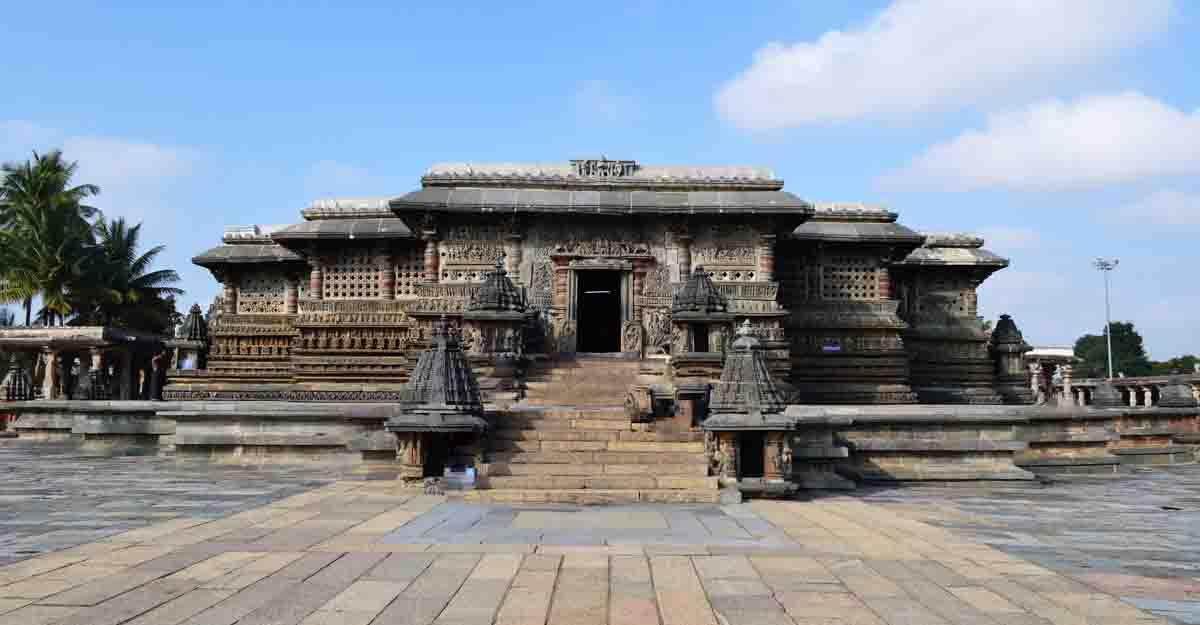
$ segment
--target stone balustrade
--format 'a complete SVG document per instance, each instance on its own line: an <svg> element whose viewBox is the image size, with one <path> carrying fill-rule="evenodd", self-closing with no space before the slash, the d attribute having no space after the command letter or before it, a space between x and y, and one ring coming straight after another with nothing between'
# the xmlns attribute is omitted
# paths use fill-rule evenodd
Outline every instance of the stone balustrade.
<svg viewBox="0 0 1200 625"><path fill-rule="evenodd" d="M1164 387L1168 385L1173 376L1165 375L1126 377L1113 378L1112 383L1130 408L1157 406ZM1052 384L1052 396L1048 403L1084 406L1093 404L1093 393L1096 386L1103 382L1103 378L1062 379ZM1193 395L1200 401L1200 372L1183 376L1192 387Z"/></svg>

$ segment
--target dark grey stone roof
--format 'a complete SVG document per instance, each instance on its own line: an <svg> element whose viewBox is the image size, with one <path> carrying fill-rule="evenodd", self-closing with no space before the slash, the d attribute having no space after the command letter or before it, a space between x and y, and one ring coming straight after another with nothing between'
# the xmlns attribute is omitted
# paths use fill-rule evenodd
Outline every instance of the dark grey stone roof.
<svg viewBox="0 0 1200 625"><path fill-rule="evenodd" d="M797 240L857 243L879 243L921 245L925 239L923 235L893 221L852 221L828 220L822 215L817 219L804 223L794 230L792 236Z"/></svg>
<svg viewBox="0 0 1200 625"><path fill-rule="evenodd" d="M523 298L504 270L502 259L497 259L494 270L487 273L485 280L469 299L467 312L524 312L526 307Z"/></svg>
<svg viewBox="0 0 1200 625"><path fill-rule="evenodd" d="M1023 351L1028 351L1032 348L1026 344L1020 331L1009 314L1001 314L999 319L992 333L991 338L993 346L1008 345L1014 345L1023 347Z"/></svg>
<svg viewBox="0 0 1200 625"><path fill-rule="evenodd" d="M710 214L733 213L787 214L809 215L813 212L810 204L785 191L678 191L521 188L427 187L391 201L391 206L397 213L416 211L557 213L631 214L636 213L663 214Z"/></svg>
<svg viewBox="0 0 1200 625"><path fill-rule="evenodd" d="M976 266L997 269L1009 266L1008 260L982 248L984 242L982 238L962 233L923 233L926 238L922 246L914 250L898 264L909 265Z"/></svg>
<svg viewBox="0 0 1200 625"><path fill-rule="evenodd" d="M416 407L429 407L443 409L451 409L465 413L479 414L483 411L479 388L473 372L460 346L457 329L449 327L444 316L433 323L431 347L422 353L401 394L401 402Z"/></svg>
<svg viewBox="0 0 1200 625"><path fill-rule="evenodd" d="M301 257L290 251L276 244L227 244L212 248L192 258L194 264L204 267L210 267L225 264L260 263L302 261Z"/></svg>
<svg viewBox="0 0 1200 625"><path fill-rule="evenodd" d="M775 385L770 373L759 340L753 335L748 319L738 329L738 337L726 357L719 382L715 385L710 403L710 411L715 416L705 422L706 429L720 429L751 425L756 418L761 419L762 415L782 413L786 407L786 401ZM730 415L745 415L746 419L730 418Z"/></svg>
<svg viewBox="0 0 1200 625"><path fill-rule="evenodd" d="M1171 377L1168 384L1162 388L1160 399L1158 406L1164 408L1196 408L1199 404L1192 393L1192 387L1188 380L1183 376L1178 375Z"/></svg>
<svg viewBox="0 0 1200 625"><path fill-rule="evenodd" d="M329 198L313 201L309 206L301 211L302 216L307 220L368 218L375 217L394 217L388 205L391 196L381 197Z"/></svg>
<svg viewBox="0 0 1200 625"><path fill-rule="evenodd" d="M709 273L701 266L697 266L689 276L680 290L674 294L672 302L672 314L685 313L725 313L728 309L728 301L716 287L712 281Z"/></svg>
<svg viewBox="0 0 1200 625"><path fill-rule="evenodd" d="M279 242L287 242L301 240L335 240L412 238L412 232L399 218L393 217L320 219L287 226L273 233L272 239Z"/></svg>

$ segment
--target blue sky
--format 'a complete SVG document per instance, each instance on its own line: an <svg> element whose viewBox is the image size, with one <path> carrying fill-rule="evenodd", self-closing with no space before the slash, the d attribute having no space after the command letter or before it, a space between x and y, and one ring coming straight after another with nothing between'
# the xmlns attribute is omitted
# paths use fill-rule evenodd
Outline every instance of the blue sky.
<svg viewBox="0 0 1200 625"><path fill-rule="evenodd" d="M147 239L168 244L165 262L181 271L190 301L209 302L218 285L187 259L218 242L224 224L296 222L299 209L318 196L400 194L418 186L420 174L433 161L558 161L601 154L648 163L769 165L804 199L878 202L890 206L912 228L979 232L1013 264L981 287L981 312L990 318L1011 312L1034 344L1064 344L1103 327L1102 282L1089 263L1097 254L1121 258L1114 279L1113 317L1137 323L1154 358L1200 352L1197 236L1200 232L1200 89L1194 59L1200 58L1200 4L1167 0L911 2L413 3L195 3L14 4L0 27L0 160L58 146L80 162L83 178L105 189L96 203L108 213L144 221Z"/></svg>

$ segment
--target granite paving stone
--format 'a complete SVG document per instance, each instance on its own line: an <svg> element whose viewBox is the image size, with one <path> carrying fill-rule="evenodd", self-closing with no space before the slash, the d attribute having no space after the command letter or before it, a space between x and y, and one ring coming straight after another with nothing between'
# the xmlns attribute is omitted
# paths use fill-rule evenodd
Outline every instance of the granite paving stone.
<svg viewBox="0 0 1200 625"><path fill-rule="evenodd" d="M47 478L19 473L32 484L0 485L0 622L66 625L229 625L300 624L543 625L558 624L666 625L967 624L1200 623L1200 572L1197 568L1200 466L1133 473L1120 480L1080 480L1002 488L981 484L949 488L910 486L792 500L723 505L537 506L467 504L457 497L421 494L420 488L306 467L253 469L178 462L170 458L111 458L88 456L77 461L99 477L89 482L47 465ZM0 442L0 463L28 457L30 467L44 462L35 451L65 463L80 455L68 447L16 441ZM90 491L92 481L117 491L116 479L125 479L128 498Z"/></svg>

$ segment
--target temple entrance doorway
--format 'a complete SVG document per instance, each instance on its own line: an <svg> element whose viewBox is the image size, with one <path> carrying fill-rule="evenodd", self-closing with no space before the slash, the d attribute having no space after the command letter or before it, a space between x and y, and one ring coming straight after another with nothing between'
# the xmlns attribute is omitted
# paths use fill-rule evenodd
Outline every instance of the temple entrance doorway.
<svg viewBox="0 0 1200 625"><path fill-rule="evenodd" d="M622 282L622 272L614 270L591 270L578 272L577 284L577 330L578 334L577 350L581 352L617 352L621 351L620 334L622 315L621 286Z"/></svg>
<svg viewBox="0 0 1200 625"><path fill-rule="evenodd" d="M738 434L738 478L764 478L764 459L763 452L765 436L763 432L744 432Z"/></svg>

